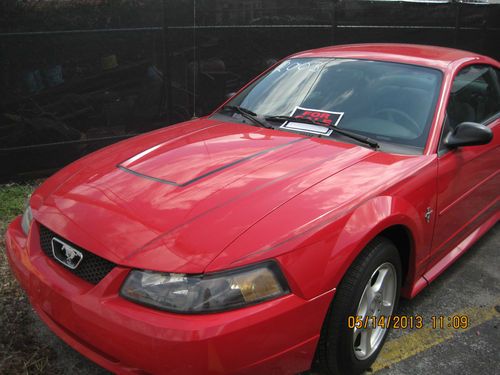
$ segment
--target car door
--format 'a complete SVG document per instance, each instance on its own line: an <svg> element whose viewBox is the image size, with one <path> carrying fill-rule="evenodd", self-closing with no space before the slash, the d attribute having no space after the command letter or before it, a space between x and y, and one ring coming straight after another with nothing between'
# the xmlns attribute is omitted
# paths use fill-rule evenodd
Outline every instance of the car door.
<svg viewBox="0 0 500 375"><path fill-rule="evenodd" d="M500 183L499 167L500 153L500 95L499 70L488 65L471 65L461 69L454 79L447 107L447 113L439 150L438 167L438 190L437 217L432 250L430 268L455 247L478 226L498 210L498 195ZM476 122L490 127L494 134L492 141L486 145L470 146L448 149L443 143L443 138L459 124L466 121Z"/></svg>

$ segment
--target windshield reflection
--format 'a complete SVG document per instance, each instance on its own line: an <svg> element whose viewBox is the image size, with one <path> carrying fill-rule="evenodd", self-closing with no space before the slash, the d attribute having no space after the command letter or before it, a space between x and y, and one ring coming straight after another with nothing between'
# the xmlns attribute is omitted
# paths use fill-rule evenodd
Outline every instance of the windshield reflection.
<svg viewBox="0 0 500 375"><path fill-rule="evenodd" d="M311 109L320 114L336 112L341 114L342 120L336 125L340 128L377 139L382 142L408 146L421 152L425 145L433 115L442 78L442 73L434 69L411 65L387 62L350 59L318 58L294 58L283 62L267 74L249 86L228 104L243 107L261 116L293 116L298 112L298 107Z"/></svg>

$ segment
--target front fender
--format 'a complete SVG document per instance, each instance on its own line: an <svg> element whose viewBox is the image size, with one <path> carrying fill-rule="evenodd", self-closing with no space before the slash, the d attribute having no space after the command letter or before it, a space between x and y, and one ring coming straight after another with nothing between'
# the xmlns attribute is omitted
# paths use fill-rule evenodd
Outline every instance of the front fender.
<svg viewBox="0 0 500 375"><path fill-rule="evenodd" d="M302 227L300 231L287 232L288 237L267 246L258 246L259 249L232 261L232 267L256 262L273 257L281 263L293 292L306 299L310 299L325 292L336 288L350 266L370 241L386 229L397 225L406 227L412 238L412 244L409 277L413 280L417 271L422 273L427 261L431 237L427 233L425 221L419 220L422 216L417 208L401 197L379 196L367 201L335 219L328 217L308 227ZM263 236L259 238L254 238L253 245L260 242L265 244L267 239ZM236 242L232 245L238 248L244 254L245 244ZM416 253L415 248L427 250Z"/></svg>
<svg viewBox="0 0 500 375"><path fill-rule="evenodd" d="M326 280L326 288L330 285L338 285L352 263L369 243L378 235L389 228L396 226L400 226L405 228L410 238L409 258L409 268L407 278L408 283L412 283L423 273L428 260L432 235L432 226L426 223L420 210L402 197L394 196L378 196L370 200L353 210L340 233L332 250L331 257L338 260L326 269L325 275L330 275Z"/></svg>
<svg viewBox="0 0 500 375"><path fill-rule="evenodd" d="M307 190L268 215L234 241L207 267L206 272L237 267L271 258L278 259L294 293L306 299L310 299L337 287L345 273L355 259L371 240L386 229L396 225L404 226L411 235L412 241L407 281L410 285L421 276L428 261L434 223L434 216L428 224L423 216L428 208L435 210L436 200L436 160L433 156L401 160L392 164L392 169L381 163L376 163L372 160L366 160Z"/></svg>

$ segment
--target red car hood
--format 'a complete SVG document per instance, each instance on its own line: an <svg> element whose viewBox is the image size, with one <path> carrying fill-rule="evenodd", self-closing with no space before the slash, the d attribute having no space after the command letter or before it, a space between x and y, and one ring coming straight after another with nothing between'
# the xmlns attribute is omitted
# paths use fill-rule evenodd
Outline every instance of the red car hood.
<svg viewBox="0 0 500 375"><path fill-rule="evenodd" d="M311 186L373 154L371 150L357 146L240 124L201 119L146 134L114 145L90 155L52 177L38 192L42 204L35 208L35 218L61 236L97 254L120 264L140 268L177 272L199 273L236 238L262 218Z"/></svg>

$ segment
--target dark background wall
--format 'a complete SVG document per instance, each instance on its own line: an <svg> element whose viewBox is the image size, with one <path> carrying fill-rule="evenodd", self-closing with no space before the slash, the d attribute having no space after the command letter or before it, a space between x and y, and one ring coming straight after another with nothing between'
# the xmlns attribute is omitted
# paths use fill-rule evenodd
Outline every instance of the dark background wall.
<svg viewBox="0 0 500 375"><path fill-rule="evenodd" d="M46 174L95 149L142 132L208 113L224 100L226 95L237 90L250 79L274 62L293 52L327 45L362 42L397 42L441 45L476 51L500 59L500 5L481 5L462 2L438 1L433 4L395 1L325 0L2 0L0 8L0 181Z"/></svg>

